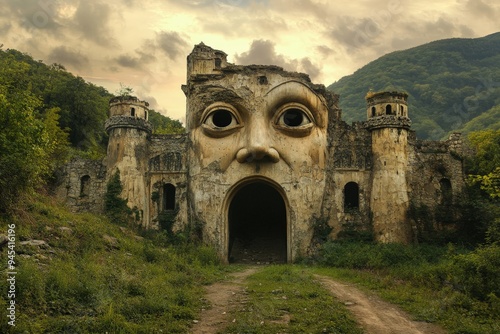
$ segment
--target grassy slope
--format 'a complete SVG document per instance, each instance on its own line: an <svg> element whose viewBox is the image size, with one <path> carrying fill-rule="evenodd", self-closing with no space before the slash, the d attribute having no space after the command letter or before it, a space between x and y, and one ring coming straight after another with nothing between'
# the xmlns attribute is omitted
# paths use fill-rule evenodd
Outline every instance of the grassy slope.
<svg viewBox="0 0 500 334"><path fill-rule="evenodd" d="M133 230L113 225L104 217L87 214L76 215L70 213L47 198L40 197L16 211L17 218L10 219L2 218L1 225L16 224L16 259L17 265L16 290L17 316L15 328L8 328L5 320L1 322L0 332L6 333L9 329L19 333L64 332L72 333L91 332L149 333L153 332L174 333L185 333L201 308L202 285L216 280L229 268L220 266L214 252L210 248L180 245L175 248L167 245L166 240L161 234L143 237L136 234ZM22 240L45 240L48 245L38 246L21 245ZM6 319L6 293L2 293L0 301L2 319ZM7 291L6 280L0 280L0 291ZM7 263L5 247L1 253L1 263Z"/></svg>

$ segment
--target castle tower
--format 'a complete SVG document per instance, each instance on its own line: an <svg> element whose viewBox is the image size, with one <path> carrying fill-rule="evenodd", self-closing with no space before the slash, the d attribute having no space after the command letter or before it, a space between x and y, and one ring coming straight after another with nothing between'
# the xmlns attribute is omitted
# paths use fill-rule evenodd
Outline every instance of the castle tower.
<svg viewBox="0 0 500 334"><path fill-rule="evenodd" d="M203 43L196 44L191 54L188 55L187 60L187 75L188 81L192 75L207 74L216 74L220 73L220 69L228 65L227 60L227 54L222 51L213 49Z"/></svg>
<svg viewBox="0 0 500 334"><path fill-rule="evenodd" d="M182 89L186 96L190 95L189 90L193 87L189 83L192 81L197 81L196 76L212 76L221 74L221 69L231 64L227 63L227 54L222 51L213 49L202 42L199 44L195 45L194 50L187 56L187 85L183 85ZM186 117L186 129L188 133L191 130L193 125L189 123L190 117ZM190 100L188 97L186 110L190 110Z"/></svg>
<svg viewBox="0 0 500 334"><path fill-rule="evenodd" d="M147 220L149 209L146 175L147 171L148 151L148 137L151 133L152 127L148 120L148 103L140 100L132 96L119 96L111 99L109 103L109 117L105 124L105 129L109 136L107 152L107 174L109 179L118 169L120 172L120 178L123 185L122 198L127 199L129 208L133 209L138 223L145 224Z"/></svg>
<svg viewBox="0 0 500 334"><path fill-rule="evenodd" d="M398 242L409 243L411 239L411 228L406 222L406 215L409 203L406 175L408 164L408 132L411 122L408 117L407 94L399 92L369 92L366 97L367 105L367 128L371 131L373 163L372 176L372 186L370 203L374 233L378 242Z"/></svg>

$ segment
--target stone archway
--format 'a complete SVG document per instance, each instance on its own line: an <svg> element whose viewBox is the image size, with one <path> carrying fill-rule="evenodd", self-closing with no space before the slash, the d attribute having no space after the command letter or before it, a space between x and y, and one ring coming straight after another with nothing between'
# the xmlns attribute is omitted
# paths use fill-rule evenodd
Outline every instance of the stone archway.
<svg viewBox="0 0 500 334"><path fill-rule="evenodd" d="M287 226L287 211L285 201L281 193L271 184L261 180L247 183L236 189L230 201L228 211L228 261L234 263L286 263L288 259L287 252L288 231Z"/></svg>

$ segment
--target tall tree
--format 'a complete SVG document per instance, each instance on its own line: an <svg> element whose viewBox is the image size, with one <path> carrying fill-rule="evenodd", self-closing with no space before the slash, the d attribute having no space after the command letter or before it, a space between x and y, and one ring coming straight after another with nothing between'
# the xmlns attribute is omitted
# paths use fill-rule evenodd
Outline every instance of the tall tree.
<svg viewBox="0 0 500 334"><path fill-rule="evenodd" d="M67 145L65 132L58 125L58 109L50 109L43 113L37 112L42 106L42 100L32 92L32 86L29 76L30 65L24 62L17 61L13 54L0 58L0 211L5 212L11 204L15 203L19 194L24 191L28 191L42 184L44 179L51 173L54 166L54 160L58 155L61 160Z"/></svg>

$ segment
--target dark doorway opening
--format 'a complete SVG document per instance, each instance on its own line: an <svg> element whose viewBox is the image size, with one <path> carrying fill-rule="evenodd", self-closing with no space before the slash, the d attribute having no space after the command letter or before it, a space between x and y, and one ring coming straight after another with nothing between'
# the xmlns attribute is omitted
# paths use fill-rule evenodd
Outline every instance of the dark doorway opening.
<svg viewBox="0 0 500 334"><path fill-rule="evenodd" d="M168 183L163 186L163 209L166 210L175 210L175 195L176 191L175 186L169 183Z"/></svg>
<svg viewBox="0 0 500 334"><path fill-rule="evenodd" d="M344 190L344 211L355 210L359 209L359 187L357 183L353 182L349 182L345 185Z"/></svg>
<svg viewBox="0 0 500 334"><path fill-rule="evenodd" d="M450 180L446 178L442 178L440 181L441 199L440 204L441 204L445 206L450 206L452 203L453 196L452 191L452 186Z"/></svg>
<svg viewBox="0 0 500 334"><path fill-rule="evenodd" d="M230 263L287 263L287 226L286 207L282 196L274 187L263 182L255 182L246 185L239 189L231 201L228 214L229 222L229 236L228 259Z"/></svg>

